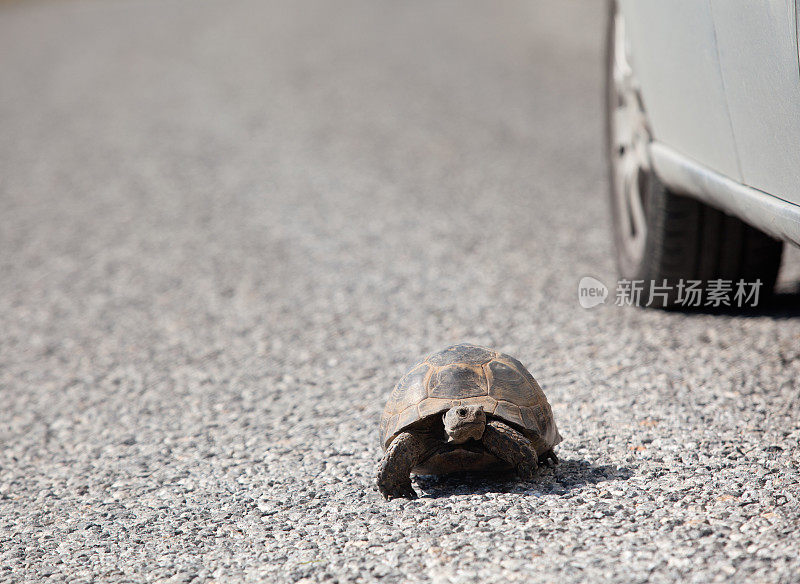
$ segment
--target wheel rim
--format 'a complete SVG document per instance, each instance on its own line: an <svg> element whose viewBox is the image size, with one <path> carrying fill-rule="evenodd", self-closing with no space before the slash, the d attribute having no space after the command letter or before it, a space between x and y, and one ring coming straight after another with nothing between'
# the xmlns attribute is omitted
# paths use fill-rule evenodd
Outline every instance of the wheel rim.
<svg viewBox="0 0 800 584"><path fill-rule="evenodd" d="M611 132L612 188L618 226L619 242L627 259L636 266L644 256L647 233L645 195L650 167L647 146L650 139L638 84L631 66L624 17L617 11L614 15L614 29L612 69Z"/></svg>

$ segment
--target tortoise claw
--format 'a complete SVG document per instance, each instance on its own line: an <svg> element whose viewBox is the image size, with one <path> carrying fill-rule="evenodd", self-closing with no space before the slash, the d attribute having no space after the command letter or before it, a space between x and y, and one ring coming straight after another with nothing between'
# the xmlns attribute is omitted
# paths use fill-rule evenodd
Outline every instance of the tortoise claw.
<svg viewBox="0 0 800 584"><path fill-rule="evenodd" d="M546 464L551 467L556 465L560 462L557 456L552 449L543 454L539 459L539 464Z"/></svg>
<svg viewBox="0 0 800 584"><path fill-rule="evenodd" d="M379 490L385 499L389 500L401 498L412 499L417 499L418 495L414 490L409 479L408 483L391 484L378 483Z"/></svg>

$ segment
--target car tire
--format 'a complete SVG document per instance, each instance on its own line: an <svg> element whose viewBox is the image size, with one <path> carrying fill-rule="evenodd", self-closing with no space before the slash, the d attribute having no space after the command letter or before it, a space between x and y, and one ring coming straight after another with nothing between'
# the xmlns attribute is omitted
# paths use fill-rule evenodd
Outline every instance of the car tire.
<svg viewBox="0 0 800 584"><path fill-rule="evenodd" d="M610 193L615 247L620 278L642 281L641 305L645 303L652 285L660 285L666 280L669 291L665 302L655 303L659 307L678 307L680 299L677 289L679 281L700 280L705 287L710 280L761 282L761 299L772 292L779 270L783 248L782 242L739 220L697 200L671 191L663 185L650 166L647 146L651 137L642 99L630 65L623 20L617 9L617 2L610 0L606 52L606 131Z"/></svg>

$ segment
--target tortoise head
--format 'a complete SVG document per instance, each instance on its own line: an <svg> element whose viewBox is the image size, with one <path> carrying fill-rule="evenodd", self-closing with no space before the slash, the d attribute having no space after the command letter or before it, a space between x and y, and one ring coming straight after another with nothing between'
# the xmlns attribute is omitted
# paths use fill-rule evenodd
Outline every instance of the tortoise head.
<svg viewBox="0 0 800 584"><path fill-rule="evenodd" d="M448 442L459 444L463 443L472 438L479 441L482 438L486 423L486 415L481 405L460 405L450 408L443 416L444 427L448 437Z"/></svg>

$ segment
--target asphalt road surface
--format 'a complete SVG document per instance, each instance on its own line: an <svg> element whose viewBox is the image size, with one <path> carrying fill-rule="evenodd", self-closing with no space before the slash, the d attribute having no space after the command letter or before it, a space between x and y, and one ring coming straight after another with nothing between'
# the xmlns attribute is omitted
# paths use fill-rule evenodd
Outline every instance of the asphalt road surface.
<svg viewBox="0 0 800 584"><path fill-rule="evenodd" d="M331 581L448 582L709 581L790 582L800 581L800 315L786 293L783 304L744 317L667 313L604 305L586 311L577 304L577 282L587 274L614 286L601 132L603 4L596 1L241 2L97 0L62 2L5 2L0 12L0 581L143 582ZM563 463L527 485L512 478L417 479L418 501L382 501L374 485L380 411L396 379L420 356L461 340L493 346L520 358L544 386L565 441L557 448ZM794 251L788 256L783 288L792 291L800 264Z"/></svg>

